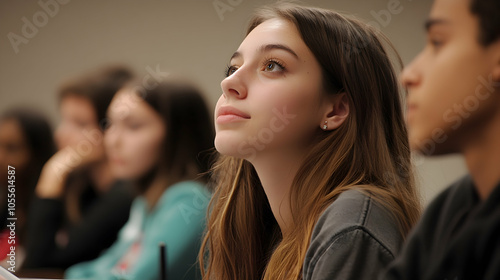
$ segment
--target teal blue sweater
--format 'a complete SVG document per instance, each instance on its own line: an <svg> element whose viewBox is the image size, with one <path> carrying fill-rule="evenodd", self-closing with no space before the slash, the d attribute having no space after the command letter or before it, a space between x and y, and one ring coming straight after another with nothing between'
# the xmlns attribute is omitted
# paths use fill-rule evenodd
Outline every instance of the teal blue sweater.
<svg viewBox="0 0 500 280"><path fill-rule="evenodd" d="M159 242L165 242L167 249L167 273L168 279L198 279L199 271L197 260L201 237L204 230L206 213L210 195L204 186L194 181L185 181L173 185L165 191L154 208L148 212L145 197L138 197L133 201L129 220L121 230L117 240L111 247L95 260L74 265L66 270L66 279L83 279L116 280L120 279L137 280L159 279ZM140 249L136 259L125 271L117 269L117 265L131 248L134 243L140 243Z"/></svg>

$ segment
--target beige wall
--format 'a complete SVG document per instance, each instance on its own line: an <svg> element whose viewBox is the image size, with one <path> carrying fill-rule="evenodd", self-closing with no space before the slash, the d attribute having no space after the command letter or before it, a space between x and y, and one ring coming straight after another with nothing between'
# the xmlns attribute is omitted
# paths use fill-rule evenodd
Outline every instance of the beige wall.
<svg viewBox="0 0 500 280"><path fill-rule="evenodd" d="M58 0L66 4L49 5L53 13L49 16L37 1L24 1L2 0L0 4L0 80L0 112L17 104L36 106L48 114L55 125L58 121L56 100L54 94L58 84L65 79L106 63L123 62L135 68L140 75L146 75L148 67L165 72L173 72L187 74L206 91L212 106L220 94L219 84L223 76L223 71L229 57L242 40L246 22L253 9L261 5L275 2L270 0L164 1L153 0L139 1L106 1ZM368 22L377 23L393 42L407 64L424 44L423 22L427 16L432 0L304 0L303 3L347 12L359 16ZM457 156L437 159L416 159L424 197L426 201L445 185L465 173L462 160ZM10 32L25 37L19 45L17 54L9 39ZM221 14L214 7L214 3L228 4L231 9ZM29 30L23 18L27 19L37 30ZM42 0L41 3L59 3L54 0ZM27 37L23 36L23 25L25 30Z"/></svg>

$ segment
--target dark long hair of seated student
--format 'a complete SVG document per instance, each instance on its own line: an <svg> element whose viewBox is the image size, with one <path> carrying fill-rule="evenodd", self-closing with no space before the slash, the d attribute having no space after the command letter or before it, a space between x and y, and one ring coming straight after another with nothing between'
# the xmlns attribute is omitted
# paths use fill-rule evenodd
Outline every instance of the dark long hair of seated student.
<svg viewBox="0 0 500 280"><path fill-rule="evenodd" d="M404 121L398 81L385 45L391 46L383 35L356 19L329 10L305 7L280 2L255 14L250 21L246 37L230 59L225 78L221 83L222 93L216 107L216 131L215 146L221 156L215 166L216 188L210 205L206 236L199 256L204 279L242 280L247 279L373 279L395 257L406 235L420 216L420 204L414 182L407 133Z"/></svg>
<svg viewBox="0 0 500 280"><path fill-rule="evenodd" d="M0 183L0 228L0 263L7 259L7 254L11 254L11 247L15 248L15 254L16 266L22 266L25 253L25 242L27 218L30 205L38 178L45 162L55 153L56 149L50 124L45 115L34 109L23 106L10 109L0 115L0 177L4 178ZM8 218L15 218L14 227L7 227L10 223ZM12 231L16 235L11 235Z"/></svg>
<svg viewBox="0 0 500 280"><path fill-rule="evenodd" d="M117 279L140 280L159 279L160 269L160 259L159 244L163 242L166 246L167 263L165 263L168 279L200 279L197 258L205 225L206 209L211 196L206 186L206 175L213 152L213 144L214 134L210 114L200 91L188 82L171 77L151 88L143 88L140 83L127 86L116 94L108 110L108 127L105 134L106 150L116 177L132 181L140 193L132 205L129 220L121 231L118 239L112 247L95 260L70 267L66 272L66 277L72 279Z"/></svg>
<svg viewBox="0 0 500 280"><path fill-rule="evenodd" d="M102 123L105 119L106 110L114 95L121 87L133 77L131 70L122 66L108 66L93 71L63 84L59 91L59 109L61 120L55 132L55 138L59 151L50 158L43 168L35 190L35 197L29 213L26 250L27 254L22 270L26 273L33 273L37 270L48 269L62 271L70 265L97 257L100 253L114 242L120 229L127 222L130 206L135 194L125 183L117 180L112 173L104 151Z"/></svg>

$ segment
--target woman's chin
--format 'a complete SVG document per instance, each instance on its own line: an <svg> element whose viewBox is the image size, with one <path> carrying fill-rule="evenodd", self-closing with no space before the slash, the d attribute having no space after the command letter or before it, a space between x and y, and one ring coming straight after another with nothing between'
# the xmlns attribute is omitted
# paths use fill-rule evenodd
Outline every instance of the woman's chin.
<svg viewBox="0 0 500 280"><path fill-rule="evenodd" d="M222 155L235 157L239 158L243 157L238 153L238 144L233 141L227 141L227 139L221 140L223 139L218 139L217 136L214 142L214 145L217 151Z"/></svg>

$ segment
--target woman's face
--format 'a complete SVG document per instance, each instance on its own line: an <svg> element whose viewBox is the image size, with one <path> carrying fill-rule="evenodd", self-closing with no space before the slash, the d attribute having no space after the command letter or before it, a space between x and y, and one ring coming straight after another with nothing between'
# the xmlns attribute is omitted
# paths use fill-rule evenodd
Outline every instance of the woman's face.
<svg viewBox="0 0 500 280"><path fill-rule="evenodd" d="M63 98L60 103L60 109L61 121L55 132L55 139L59 150L64 149L73 149L73 155L76 154L81 162L89 163L104 160L105 156L103 141L103 133L99 126L95 109L92 104L87 98L74 95L70 95Z"/></svg>
<svg viewBox="0 0 500 280"><path fill-rule="evenodd" d="M31 158L31 153L28 147L27 141L17 120L13 119L5 119L0 122L0 166L2 169L0 173L4 179L7 175L8 165L13 166L16 170L16 172L20 172L27 167Z"/></svg>
<svg viewBox="0 0 500 280"><path fill-rule="evenodd" d="M246 159L250 161L264 153L286 152L307 149L311 143L313 136L321 126L323 114L321 109L323 97L321 67L310 50L303 41L296 27L287 20L273 19L264 22L251 31L230 59L227 76L221 83L222 93L217 103L214 116L216 132L215 145L219 153Z"/></svg>
<svg viewBox="0 0 500 280"><path fill-rule="evenodd" d="M112 101L108 110L109 126L105 134L105 141L106 151L109 158L113 173L119 178L126 179L137 179L143 176L160 162L163 152L162 145L164 141L166 133L165 123L161 117L154 109L135 93L126 89L118 92Z"/></svg>

